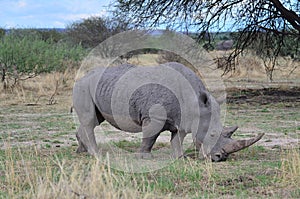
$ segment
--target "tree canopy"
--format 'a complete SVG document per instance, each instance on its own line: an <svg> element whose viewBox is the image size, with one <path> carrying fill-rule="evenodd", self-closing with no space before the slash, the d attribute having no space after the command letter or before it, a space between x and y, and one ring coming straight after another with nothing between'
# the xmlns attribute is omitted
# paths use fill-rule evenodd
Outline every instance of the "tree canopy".
<svg viewBox="0 0 300 199"><path fill-rule="evenodd" d="M188 33L190 31L196 32L199 38L205 38L209 43L211 40L210 33L214 32L229 31L238 33L235 39L235 49L228 58L230 60L234 58L245 49L250 47L259 43L259 49L269 49L265 52L261 52L258 54L272 59L276 57L288 47L294 49L290 56L293 58L300 58L299 50L300 30L300 2L296 0L208 0L164 0L160 1L152 0L143 0L139 1L131 0L117 0L116 7L116 14L118 17L123 16L129 19L130 23L140 27L164 27L169 29L173 29ZM229 67L228 70L233 69Z"/></svg>
<svg viewBox="0 0 300 199"><path fill-rule="evenodd" d="M296 0L287 0L283 1L275 0L215 0L208 1L190 0L162 0L164 1L146 0L137 1L131 0L117 0L117 4L116 4L118 15L122 14L131 19L131 22L139 26L158 26L164 25L171 28L172 27L184 29L195 29L203 31L216 30L220 30L226 28L229 30L236 29L248 30L252 31L256 29L259 30L271 31L280 34L300 34L300 3Z"/></svg>
<svg viewBox="0 0 300 199"><path fill-rule="evenodd" d="M129 29L127 22L126 22L120 18L115 17L114 19L109 18L95 17L89 17L91 18L84 19L80 21L75 22L71 24L67 27L67 36L70 40L76 44L80 43L83 47L90 48L96 47L97 45L109 37L120 32L124 31Z"/></svg>

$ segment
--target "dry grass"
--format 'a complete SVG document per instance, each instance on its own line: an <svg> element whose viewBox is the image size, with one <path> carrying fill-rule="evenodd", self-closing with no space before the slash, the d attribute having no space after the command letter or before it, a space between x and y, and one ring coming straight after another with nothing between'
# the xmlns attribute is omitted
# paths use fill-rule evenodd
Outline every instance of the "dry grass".
<svg viewBox="0 0 300 199"><path fill-rule="evenodd" d="M4 197L13 198L41 198L46 199L59 198L63 199L78 198L105 198L109 199L120 198L154 198L153 193L151 195L144 186L142 194L137 187L139 186L133 178L130 183L124 176L115 174L104 164L95 159L85 160L87 159L68 161L55 156L51 156L47 159L40 151L34 148L30 153L19 150L17 152L8 148L5 152L6 159L0 163L0 167L5 168L4 178L5 176L4 184L0 184L0 189L8 194Z"/></svg>
<svg viewBox="0 0 300 199"><path fill-rule="evenodd" d="M71 170L70 176L65 169L63 163L59 163L60 170L59 179L57 182L53 182L53 179L38 179L39 182L36 187L33 187L33 194L28 198L79 198L141 198L141 197L137 190L125 186L127 182L119 176L117 177L113 174L111 172L109 168L107 169L98 161L94 161L89 165L90 169L86 173L82 172L84 170L83 165L79 163L72 166ZM116 183L119 186L115 186Z"/></svg>
<svg viewBox="0 0 300 199"><path fill-rule="evenodd" d="M148 66L155 65L157 64L157 60L159 57L159 55L157 54L140 54L142 55L134 56L128 61L131 63L131 64L144 66Z"/></svg>
<svg viewBox="0 0 300 199"><path fill-rule="evenodd" d="M235 70L225 75L225 79L239 79L258 80L262 80L266 81L268 77L265 69L263 61L257 56L250 52L251 53L245 53L237 58L235 62ZM300 61L295 61L288 57L278 57L275 68L273 73L273 77L275 81L298 79L300 75ZM224 51L213 51L209 54L213 57L211 58L216 58L225 56L228 56L230 52Z"/></svg>
<svg viewBox="0 0 300 199"><path fill-rule="evenodd" d="M295 148L288 150L282 154L281 159L282 164L280 178L281 176L281 181L283 185L293 189L298 189L299 192L300 190L300 153L299 149Z"/></svg>
<svg viewBox="0 0 300 199"><path fill-rule="evenodd" d="M0 177L5 177L0 182L0 198L46 198L44 199L57 198L67 199L76 198L106 198L110 199L119 198L157 198L207 198L226 197L241 198L271 196L277 198L284 195L288 197L298 197L299 181L299 155L297 151L289 151L289 153L282 152L282 165L280 169L280 174L272 175L272 171L276 173L271 163L252 160L245 163L241 162L233 161L216 164L209 161L202 162L192 159L182 160L175 162L166 168L159 171L141 174L126 173L113 170L109 167L109 162L104 163L92 158L82 155L74 154L64 149L57 151L42 150L31 147L30 150L8 148L7 150L1 152L0 158L6 157L0 161ZM280 179L279 183L276 179Z"/></svg>
<svg viewBox="0 0 300 199"><path fill-rule="evenodd" d="M0 84L0 96L4 102L3 104L27 104L31 105L44 104L52 104L56 103L55 97L61 94L66 95L70 95L73 87L76 70L74 69L67 69L64 73L56 72L38 75L37 77L24 81L20 81L19 83L8 89L4 90Z"/></svg>

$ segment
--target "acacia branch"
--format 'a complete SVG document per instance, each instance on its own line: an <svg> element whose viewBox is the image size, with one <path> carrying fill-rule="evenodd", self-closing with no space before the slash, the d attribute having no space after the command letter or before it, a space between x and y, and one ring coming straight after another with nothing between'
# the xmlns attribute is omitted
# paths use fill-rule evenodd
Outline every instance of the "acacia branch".
<svg viewBox="0 0 300 199"><path fill-rule="evenodd" d="M278 0L268 0L273 3L274 7L282 14L283 18L285 18L300 34L300 16L298 16L295 12L284 7L282 3Z"/></svg>

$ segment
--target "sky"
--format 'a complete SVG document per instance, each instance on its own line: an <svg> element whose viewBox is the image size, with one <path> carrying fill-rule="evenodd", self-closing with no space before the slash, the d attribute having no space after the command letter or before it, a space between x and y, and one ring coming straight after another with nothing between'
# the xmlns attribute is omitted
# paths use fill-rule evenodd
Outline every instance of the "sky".
<svg viewBox="0 0 300 199"><path fill-rule="evenodd" d="M0 28L6 28L4 29L15 28L64 28L68 25L75 21L93 16L104 16L108 14L108 6L111 0L0 0Z"/></svg>

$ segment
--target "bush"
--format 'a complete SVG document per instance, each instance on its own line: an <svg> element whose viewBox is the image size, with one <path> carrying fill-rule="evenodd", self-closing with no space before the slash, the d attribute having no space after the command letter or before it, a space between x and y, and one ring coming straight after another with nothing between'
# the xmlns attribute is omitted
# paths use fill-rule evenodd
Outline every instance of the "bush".
<svg viewBox="0 0 300 199"><path fill-rule="evenodd" d="M6 31L4 30L6 29L0 28L0 40L3 36L4 37Z"/></svg>
<svg viewBox="0 0 300 199"><path fill-rule="evenodd" d="M67 33L66 31L67 36L72 42L76 44L80 44L84 47L87 48L91 48L95 47L103 41L109 37L118 33L129 29L129 26L127 22L123 21L120 19L113 19L97 17L90 17L92 18L85 19L81 21L73 23L69 26L67 28Z"/></svg>
<svg viewBox="0 0 300 199"><path fill-rule="evenodd" d="M83 49L80 45L72 46L64 42L56 42L52 39L43 40L40 35L30 32L26 34L18 32L11 32L3 37L0 41L0 73L2 82L4 82L4 87L7 87L7 80L12 78L14 86L18 81L30 78L42 73L54 71L63 71L67 68L66 63L72 62L78 64L83 58L86 54L86 50Z"/></svg>

